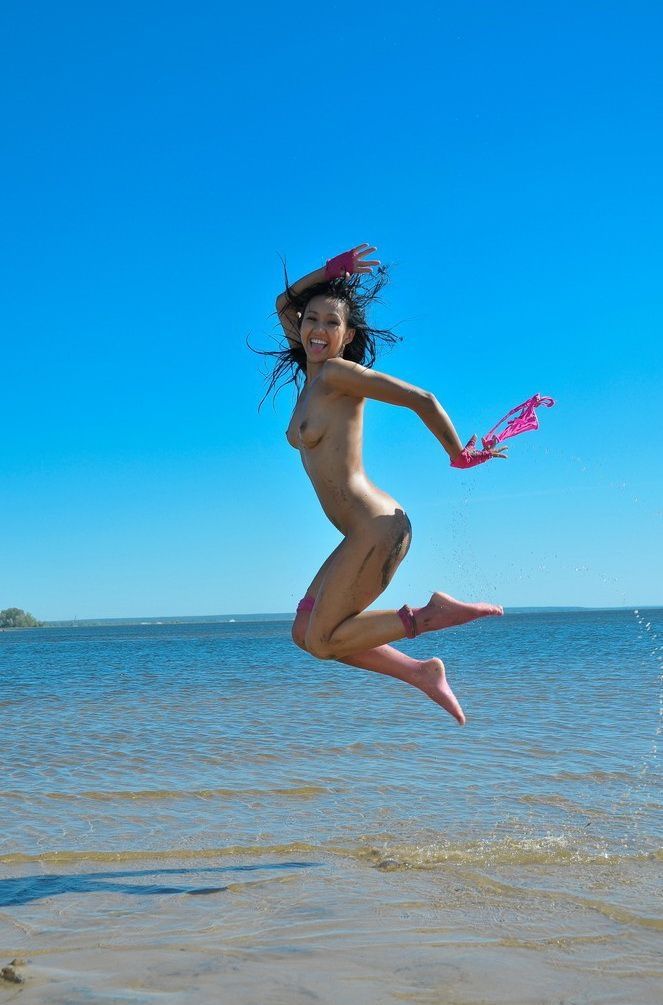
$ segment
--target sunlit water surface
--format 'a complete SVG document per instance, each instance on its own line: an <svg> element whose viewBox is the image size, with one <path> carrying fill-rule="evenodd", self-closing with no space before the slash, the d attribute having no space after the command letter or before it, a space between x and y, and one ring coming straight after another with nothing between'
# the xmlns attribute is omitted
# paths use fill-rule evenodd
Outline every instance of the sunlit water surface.
<svg viewBox="0 0 663 1005"><path fill-rule="evenodd" d="M593 972L599 1000L645 1001L659 974L655 944L663 927L656 874L661 845L660 702L660 610L508 614L406 644L412 656L441 655L469 720L464 730L419 692L391 679L331 663L318 663L291 645L288 623L274 622L30 630L0 634L2 810L0 906L13 920L0 933L4 953L63 951L93 924L105 926L107 947L167 944L185 916L191 953L232 935L272 953L293 935L311 951L338 943L351 973L346 940L378 958L410 947L400 971L412 973L394 1000L434 993L425 962L412 963L422 946L456 942L502 948L516 975L526 973L516 954L538 948L556 981ZM214 910L213 899L234 890L234 912ZM478 971L455 957L466 990ZM391 1000L394 985L376 982L375 1001ZM518 1001L518 985L504 977L505 1001ZM268 932L253 925L257 909L274 922ZM325 978L319 1000L335 1000ZM355 1001L348 989L335 988L342 1000Z"/></svg>

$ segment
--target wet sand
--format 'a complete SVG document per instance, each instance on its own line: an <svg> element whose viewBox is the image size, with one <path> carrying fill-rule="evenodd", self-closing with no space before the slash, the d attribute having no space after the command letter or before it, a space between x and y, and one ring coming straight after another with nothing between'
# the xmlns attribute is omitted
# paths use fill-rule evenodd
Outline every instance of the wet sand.
<svg viewBox="0 0 663 1005"><path fill-rule="evenodd" d="M139 858L132 861L21 862L3 867L0 886L21 902L0 914L0 965L20 956L26 965L15 967L24 984L0 981L0 1001L77 1005L87 1002L140 1003L162 999L173 1002L293 1005L316 1002L326 1005L380 1005L391 1002L443 1003L447 1005L528 1005L568 1003L659 1005L663 968L658 953L663 925L653 897L660 860L649 855L582 865L583 886L573 862L516 864L472 860L406 866L398 849L367 846L358 858L326 853L304 846L276 849L269 856L232 853L214 858Z"/></svg>

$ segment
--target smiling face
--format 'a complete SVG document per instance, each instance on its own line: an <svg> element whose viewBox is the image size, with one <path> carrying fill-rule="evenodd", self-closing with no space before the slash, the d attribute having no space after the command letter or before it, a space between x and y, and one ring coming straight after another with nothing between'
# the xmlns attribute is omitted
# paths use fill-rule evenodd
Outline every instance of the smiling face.
<svg viewBox="0 0 663 1005"><path fill-rule="evenodd" d="M303 346L309 363L321 363L328 359L341 356L345 347L354 337L355 331L347 326L348 307L345 302L328 296L319 295L312 298L307 304L301 319L300 332Z"/></svg>

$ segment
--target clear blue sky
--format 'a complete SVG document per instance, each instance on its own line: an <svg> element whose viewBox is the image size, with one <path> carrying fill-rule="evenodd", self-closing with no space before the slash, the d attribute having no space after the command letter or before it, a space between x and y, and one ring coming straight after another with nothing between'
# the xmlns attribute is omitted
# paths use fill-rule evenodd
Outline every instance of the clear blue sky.
<svg viewBox="0 0 663 1005"><path fill-rule="evenodd" d="M405 341L378 362L381 368L434 391L465 440L536 391L556 397L556 409L541 411L542 430L511 441L511 459L459 474L414 414L372 403L367 408L366 463L369 475L406 505L414 526L413 548L384 599L388 605L423 602L434 588L511 605L641 605L663 603L661 409L663 101L660 4L598 2L236 5L206 2L24 3L6 0L0 13L2 242L0 248L1 391L0 607L20 606L45 619L292 610L321 561L337 542L284 435L292 400L289 390L257 414L262 388L259 360L246 350L245 339L268 346L283 253L293 277L362 240L376 244L393 277L377 321L398 326Z"/></svg>

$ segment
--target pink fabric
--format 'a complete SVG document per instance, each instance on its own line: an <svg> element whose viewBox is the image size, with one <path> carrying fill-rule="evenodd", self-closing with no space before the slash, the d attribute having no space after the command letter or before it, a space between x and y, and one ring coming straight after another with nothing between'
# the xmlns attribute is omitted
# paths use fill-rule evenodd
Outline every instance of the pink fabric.
<svg viewBox="0 0 663 1005"><path fill-rule="evenodd" d="M458 469L466 469L488 461L494 456L493 451L498 444L509 438L530 430L536 430L539 426L536 410L539 406L552 407L555 403L551 397L544 397L537 393L525 402L515 407L492 428L482 439L483 450L476 450L477 437L473 436L458 456L451 462L451 466ZM504 421L508 424L497 436L495 432Z"/></svg>
<svg viewBox="0 0 663 1005"><path fill-rule="evenodd" d="M299 603L297 607L297 613L304 612L308 612L312 611L315 604L315 597L310 595L306 595Z"/></svg>
<svg viewBox="0 0 663 1005"><path fill-rule="evenodd" d="M549 397L544 397L537 393L525 402L515 407L492 428L488 434L482 438L482 443L485 450L490 450L499 442L527 431L539 429L539 423L535 410L540 406L551 407L556 403ZM501 424L509 419L504 430L496 436L495 432Z"/></svg>
<svg viewBox="0 0 663 1005"><path fill-rule="evenodd" d="M355 269L357 258L353 250L349 250L327 261L325 268L325 273L328 280L339 278L343 278L348 273L353 273Z"/></svg>

